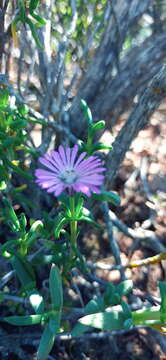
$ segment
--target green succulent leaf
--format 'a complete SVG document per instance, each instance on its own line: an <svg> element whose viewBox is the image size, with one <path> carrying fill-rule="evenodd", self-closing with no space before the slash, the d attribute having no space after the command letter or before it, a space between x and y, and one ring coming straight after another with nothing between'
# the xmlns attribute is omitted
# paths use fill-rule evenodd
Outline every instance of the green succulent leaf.
<svg viewBox="0 0 166 360"><path fill-rule="evenodd" d="M85 314L90 314L100 312L104 310L105 309L105 305L102 297L98 297L100 298L90 300L86 306L85 309Z"/></svg>
<svg viewBox="0 0 166 360"><path fill-rule="evenodd" d="M131 318L130 318L124 321L124 327L127 331L128 330L132 329L133 325L133 322Z"/></svg>
<svg viewBox="0 0 166 360"><path fill-rule="evenodd" d="M116 290L114 285L110 283L108 283L105 291L103 296L104 302L106 307L115 305L119 304L120 299L119 296L117 298Z"/></svg>
<svg viewBox="0 0 166 360"><path fill-rule="evenodd" d="M77 204L76 202L76 207L75 212L77 219L78 217L78 220L81 215L83 207L84 202L83 198L79 198Z"/></svg>
<svg viewBox="0 0 166 360"><path fill-rule="evenodd" d="M59 238L60 234L60 233L62 230L64 226L68 221L68 219L63 215L65 214L60 213L57 217L55 221L55 227L54 234L55 238Z"/></svg>
<svg viewBox="0 0 166 360"><path fill-rule="evenodd" d="M21 213L19 217L20 229L21 231L25 231L27 224L27 220L24 213Z"/></svg>
<svg viewBox="0 0 166 360"><path fill-rule="evenodd" d="M124 314L126 318L126 320L129 319L133 318L132 317L132 313L130 307L126 302L122 300L121 303L122 309Z"/></svg>
<svg viewBox="0 0 166 360"><path fill-rule="evenodd" d="M79 220L82 221L84 221L88 223L93 225L95 227L99 229L103 229L101 228L103 227L96 222L90 217L85 215L82 215Z"/></svg>
<svg viewBox="0 0 166 360"><path fill-rule="evenodd" d="M75 337L79 336L84 333L84 332L88 330L89 327L80 323L77 323L74 327L71 332L71 336L75 336Z"/></svg>
<svg viewBox="0 0 166 360"><path fill-rule="evenodd" d="M160 281L159 284L160 293L161 299L160 314L160 318L162 322L166 322L166 282L164 282Z"/></svg>
<svg viewBox="0 0 166 360"><path fill-rule="evenodd" d="M56 334L51 331L50 329L50 325L48 322L45 326L44 331L41 338L37 354L37 359L40 360L46 360L54 344L54 339L55 341Z"/></svg>
<svg viewBox="0 0 166 360"><path fill-rule="evenodd" d="M10 203L7 198L3 197L3 199L2 200L5 206L5 211L7 219L8 217L8 222L11 227L13 231L17 231L17 233L20 229L20 223L18 218L14 210L14 209Z"/></svg>
<svg viewBox="0 0 166 360"><path fill-rule="evenodd" d="M41 220L38 220L34 222L31 227L29 231L29 234L34 234L32 233L40 232L43 228L44 226Z"/></svg>
<svg viewBox="0 0 166 360"><path fill-rule="evenodd" d="M16 255L12 257L11 261L13 268L16 272L17 276L19 279L24 289L28 291L34 289L35 287L35 275L33 269L31 265L24 257L17 253Z"/></svg>
<svg viewBox="0 0 166 360"><path fill-rule="evenodd" d="M31 15L37 22L35 25L36 27L40 27L46 24L45 18L44 20L41 16L40 16L36 14L33 12L30 13Z"/></svg>
<svg viewBox="0 0 166 360"><path fill-rule="evenodd" d="M85 100L81 99L81 108L89 125L93 123L93 120L91 111L87 104Z"/></svg>
<svg viewBox="0 0 166 360"><path fill-rule="evenodd" d="M30 0L30 2L29 7L30 11L34 11L37 7L39 3L39 0Z"/></svg>
<svg viewBox="0 0 166 360"><path fill-rule="evenodd" d="M92 146L92 151L95 152L101 150L112 150L113 147L110 145L105 145L101 142L98 142L93 145Z"/></svg>
<svg viewBox="0 0 166 360"><path fill-rule="evenodd" d="M120 297L128 295L129 292L131 292L133 288L133 284L132 280L126 280L124 281L123 281L119 284L116 286L116 291L119 295Z"/></svg>
<svg viewBox="0 0 166 360"><path fill-rule="evenodd" d="M61 315L61 310L60 312L56 312L54 315L50 316L49 321L49 327L52 333L55 334L58 332L59 332L60 327Z"/></svg>
<svg viewBox="0 0 166 360"><path fill-rule="evenodd" d="M9 258L14 256L14 247L18 245L19 244L20 244L21 239L13 239L15 240L10 240L8 241L0 247L0 255L6 258Z"/></svg>
<svg viewBox="0 0 166 360"><path fill-rule="evenodd" d="M63 304L63 298L62 281L60 272L58 268L54 263L51 268L49 279L49 287L50 291L51 299L52 306L55 311L61 311Z"/></svg>
<svg viewBox="0 0 166 360"><path fill-rule="evenodd" d="M93 327L103 330L110 330L114 331L115 330L123 329L125 328L124 323L126 319L124 313L121 311L113 311L111 312L102 312L85 316L79 319L79 322L82 324Z"/></svg>
<svg viewBox="0 0 166 360"><path fill-rule="evenodd" d="M4 88L6 89L1 89L0 92L0 109L2 108L6 108L8 105L9 100L9 96L10 92L8 88Z"/></svg>
<svg viewBox="0 0 166 360"><path fill-rule="evenodd" d="M120 199L119 195L111 191L110 192L108 191L102 191L100 192L102 193L98 194L93 193L93 198L100 201L105 201L110 202L116 206L119 206L120 204Z"/></svg>
<svg viewBox="0 0 166 360"><path fill-rule="evenodd" d="M85 307L85 314L92 314L103 311L105 308L104 298L102 297L98 297L100 298L90 300L86 306ZM71 334L73 335L71 336L79 336L83 333L88 330L88 326L84 325L80 323L77 323L72 330Z"/></svg>
<svg viewBox="0 0 166 360"><path fill-rule="evenodd" d="M44 50L44 48L39 39L34 23L27 17L26 17L25 21L29 26L33 37L36 43L36 44L40 50Z"/></svg>
<svg viewBox="0 0 166 360"><path fill-rule="evenodd" d="M0 191L2 191L6 190L7 186L6 182L4 181L0 181Z"/></svg>
<svg viewBox="0 0 166 360"><path fill-rule="evenodd" d="M18 326L22 325L23 326L39 324L42 322L43 315L39 314L41 315L34 315L18 316L14 316L4 317L3 320L8 323L14 325L18 325Z"/></svg>
<svg viewBox="0 0 166 360"><path fill-rule="evenodd" d="M29 111L29 110L27 105L23 104L24 105L18 105L18 110L20 115L21 114L23 116L27 115Z"/></svg>
<svg viewBox="0 0 166 360"><path fill-rule="evenodd" d="M91 128L93 131L94 132L98 131L99 130L104 128L105 126L105 121L103 120L101 120L97 122L91 126Z"/></svg>

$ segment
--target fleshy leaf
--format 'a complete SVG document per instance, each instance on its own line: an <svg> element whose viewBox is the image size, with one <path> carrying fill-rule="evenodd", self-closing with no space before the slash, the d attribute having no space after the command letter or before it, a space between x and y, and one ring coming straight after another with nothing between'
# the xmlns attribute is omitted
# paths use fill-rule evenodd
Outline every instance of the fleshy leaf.
<svg viewBox="0 0 166 360"><path fill-rule="evenodd" d="M92 114L90 109L85 101L86 100L81 99L81 107L85 116L87 121L88 121L88 124L92 124L93 122Z"/></svg>
<svg viewBox="0 0 166 360"><path fill-rule="evenodd" d="M125 301L121 301L121 304L123 311L124 314L126 319L131 319L132 318L132 314L131 310L129 306Z"/></svg>
<svg viewBox="0 0 166 360"><path fill-rule="evenodd" d="M15 270L18 277L21 283L25 290L29 290L34 288L35 286L35 275L32 267L30 263L29 263L23 258L19 255L17 253L11 260L14 271Z"/></svg>
<svg viewBox="0 0 166 360"><path fill-rule="evenodd" d="M60 272L58 268L54 263L51 268L49 279L49 285L51 297L51 300L53 308L54 309L57 311L61 311L63 304L63 296L62 285L62 281Z"/></svg>
<svg viewBox="0 0 166 360"><path fill-rule="evenodd" d="M0 92L0 108L3 107L1 108L7 107L9 100L9 89L7 88L3 89L1 89Z"/></svg>
<svg viewBox="0 0 166 360"><path fill-rule="evenodd" d="M55 238L59 238L60 233L62 230L64 226L68 221L64 215L65 214L60 213L55 220L55 227L54 234Z"/></svg>
<svg viewBox="0 0 166 360"><path fill-rule="evenodd" d="M3 319L4 321L13 325L19 325L17 326L23 325L21 326L33 325L38 324L42 322L43 315L42 314L38 315L40 314L36 315L32 315L22 316L14 316L4 317Z"/></svg>
<svg viewBox="0 0 166 360"><path fill-rule="evenodd" d="M40 231L42 229L44 225L43 225L42 221L38 220L34 222L31 227L29 231L30 234L36 232Z"/></svg>
<svg viewBox="0 0 166 360"><path fill-rule="evenodd" d="M25 231L27 224L27 220L24 213L22 213L19 215L20 229L21 231Z"/></svg>
<svg viewBox="0 0 166 360"><path fill-rule="evenodd" d="M5 213L6 211L6 216L8 217L8 221L13 231L19 231L20 229L20 224L16 214L12 206L5 196L2 200L3 200L3 202L6 206Z"/></svg>
<svg viewBox="0 0 166 360"><path fill-rule="evenodd" d="M166 322L166 282L164 282L160 281L159 284L160 293L161 299L160 314L160 318L162 322Z"/></svg>
<svg viewBox="0 0 166 360"><path fill-rule="evenodd" d="M98 297L100 298L90 300L86 306L85 309L85 313L87 314L91 314L99 312L104 310L105 307L104 302L102 297Z"/></svg>
<svg viewBox="0 0 166 360"><path fill-rule="evenodd" d="M113 203L115 206L119 206L120 204L120 199L119 195L111 191L110 192L108 191L103 191L99 194L97 194L93 193L93 198L100 201L105 201Z"/></svg>
<svg viewBox="0 0 166 360"><path fill-rule="evenodd" d="M61 310L60 312L56 312L54 315L50 316L49 321L49 327L53 334L55 334L59 331L60 327L61 315Z"/></svg>
<svg viewBox="0 0 166 360"><path fill-rule="evenodd" d="M71 336L76 336L76 337L81 335L82 334L86 331L87 331L89 327L80 323L77 323L74 327L71 332Z"/></svg>
<svg viewBox="0 0 166 360"><path fill-rule="evenodd" d="M99 121L94 124L93 124L91 128L92 128L93 132L95 132L99 130L104 128L105 126L105 121L103 120L101 120Z"/></svg>
<svg viewBox="0 0 166 360"><path fill-rule="evenodd" d="M116 291L119 295L120 297L125 296L133 289L133 284L132 280L124 280L126 281L122 281L119 285L116 286Z"/></svg>
<svg viewBox="0 0 166 360"><path fill-rule="evenodd" d="M29 8L31 12L34 11L37 7L39 3L39 0L30 0Z"/></svg>
<svg viewBox="0 0 166 360"><path fill-rule="evenodd" d="M100 229L103 227L97 223L91 218L88 216L83 215L83 216L80 217L80 220L83 221L87 222L91 224L95 227L99 229Z"/></svg>
<svg viewBox="0 0 166 360"><path fill-rule="evenodd" d="M46 360L54 344L54 342L56 334L52 334L54 333L50 330L50 326L48 322L45 326L45 328L41 338L37 354L37 359L40 360Z"/></svg>
<svg viewBox="0 0 166 360"><path fill-rule="evenodd" d="M79 319L79 322L82 324L93 327L103 330L112 330L112 331L125 328L124 325L124 323L126 319L124 313L121 311L114 311L110 312L102 312L85 316Z"/></svg>
<svg viewBox="0 0 166 360"><path fill-rule="evenodd" d="M85 314L92 314L101 311L103 311L105 307L103 297L101 297L99 298L90 300L86 306L85 307ZM77 323L72 330L71 334L73 335L71 336L79 336L83 333L88 330L88 326L78 323Z"/></svg>
<svg viewBox="0 0 166 360"><path fill-rule="evenodd" d="M95 143L92 147L92 151L95 152L101 150L112 150L113 147L110 145L105 145L101 142L99 142Z"/></svg>

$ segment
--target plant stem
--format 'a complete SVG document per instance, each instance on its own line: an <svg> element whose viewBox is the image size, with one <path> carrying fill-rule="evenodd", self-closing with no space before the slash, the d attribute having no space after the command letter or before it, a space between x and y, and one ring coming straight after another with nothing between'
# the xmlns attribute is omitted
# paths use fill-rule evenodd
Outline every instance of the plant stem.
<svg viewBox="0 0 166 360"><path fill-rule="evenodd" d="M150 326L150 323L161 322L160 317L160 305L159 307L155 306L156 307L151 307L148 309L144 309L133 312L132 313L133 324L136 325L148 325L148 322Z"/></svg>
<svg viewBox="0 0 166 360"><path fill-rule="evenodd" d="M22 236L22 240L20 246L20 254L24 256L27 255L27 248L26 237L24 233Z"/></svg>
<svg viewBox="0 0 166 360"><path fill-rule="evenodd" d="M92 136L91 138L90 133L88 130L88 135L87 142L86 147L87 145L87 151L86 149L87 153L86 157L91 155L91 150L92 140Z"/></svg>
<svg viewBox="0 0 166 360"><path fill-rule="evenodd" d="M77 221L74 220L70 222L70 233L71 249L71 260L73 257L74 253L74 249L77 245ZM75 200L74 196L72 197L71 195L70 200L70 204L71 216L74 217L75 215Z"/></svg>

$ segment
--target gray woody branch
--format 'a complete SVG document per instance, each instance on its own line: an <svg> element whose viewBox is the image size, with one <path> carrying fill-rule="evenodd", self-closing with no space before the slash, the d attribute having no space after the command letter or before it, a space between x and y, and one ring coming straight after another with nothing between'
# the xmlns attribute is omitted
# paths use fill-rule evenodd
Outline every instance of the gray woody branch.
<svg viewBox="0 0 166 360"><path fill-rule="evenodd" d="M85 99L92 110L92 112L98 102L102 103L104 95L110 100L109 94L106 96L105 86L112 81L112 72L115 68L119 71L119 56L128 31L131 30L132 26L136 24L140 18L146 11L151 3L151 0L139 1L141 0L120 0L111 2L112 6L112 11L108 22L95 55L84 76L81 82L77 95L73 101L71 109L71 118L76 120L71 122L71 130L78 135L80 135L84 126L83 125L83 117L80 108L80 98ZM77 119L79 119L79 125L77 120Z"/></svg>
<svg viewBox="0 0 166 360"><path fill-rule="evenodd" d="M158 107L160 103L166 96L166 65L164 65L156 76L152 80L140 97L138 103L130 115L127 121L122 128L115 140L113 145L113 149L108 155L106 161L108 171L107 180L107 184L109 187L112 186L114 180L118 169L126 154L133 140L137 135L139 131L145 127L148 123L150 118L153 113Z"/></svg>

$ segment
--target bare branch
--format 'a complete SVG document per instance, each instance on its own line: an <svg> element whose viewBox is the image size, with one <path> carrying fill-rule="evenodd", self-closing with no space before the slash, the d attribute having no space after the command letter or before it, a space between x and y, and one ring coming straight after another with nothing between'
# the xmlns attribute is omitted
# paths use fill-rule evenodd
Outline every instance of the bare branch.
<svg viewBox="0 0 166 360"><path fill-rule="evenodd" d="M109 215L109 209L108 204L107 202L103 202L102 207L103 213L103 217L106 224L110 246L112 253L115 258L116 264L121 266L122 265L120 255L120 250L117 242L115 239L113 232L112 221ZM123 269L123 267L121 267L120 270L122 280L126 279L125 278L125 275Z"/></svg>
<svg viewBox="0 0 166 360"><path fill-rule="evenodd" d="M136 106L132 112L129 118L117 136L113 145L113 150L108 154L107 159L107 166L108 170L107 181L107 186L111 187L115 178L116 173L128 150L133 140L137 135L139 131L145 127L148 123L150 118L153 113L158 107L160 103L166 96L166 66L164 65L161 69L159 73L155 76L149 85L140 97L138 104Z"/></svg>
<svg viewBox="0 0 166 360"><path fill-rule="evenodd" d="M109 21L101 39L99 47L80 84L80 87L76 97L73 101L71 109L71 118L80 119L79 124L79 130L77 122L72 122L71 125L72 131L80 135L83 125L83 117L80 110L80 99L82 98L86 100L89 106L93 109L100 99L100 104L103 101L106 93L105 84L112 81L112 71L117 64L117 59L122 48L128 29L135 25L138 20L149 6L151 0L147 0L143 2L139 0L130 1L130 6L128 0L119 0L114 7L114 12L111 13ZM117 23L121 24L121 28L117 32ZM117 52L117 43L118 45L118 55ZM116 14L116 21L115 18L115 12ZM107 96L110 101L109 95Z"/></svg>

